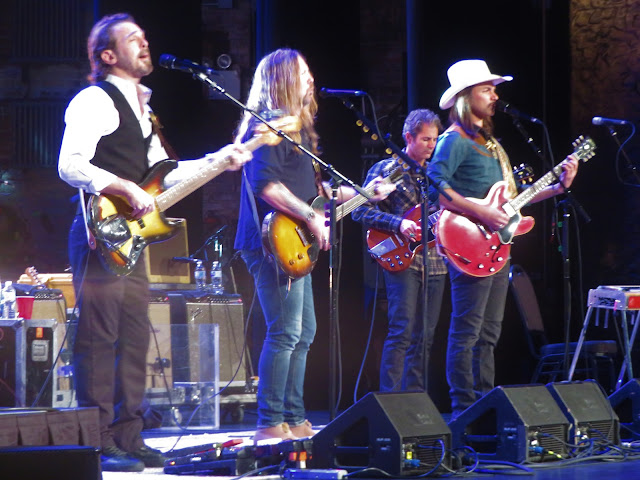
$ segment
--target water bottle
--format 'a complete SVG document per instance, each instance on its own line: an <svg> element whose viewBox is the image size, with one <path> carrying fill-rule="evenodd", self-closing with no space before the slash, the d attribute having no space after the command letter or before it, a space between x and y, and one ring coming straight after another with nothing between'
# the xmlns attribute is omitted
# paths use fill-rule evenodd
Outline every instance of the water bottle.
<svg viewBox="0 0 640 480"><path fill-rule="evenodd" d="M210 275L211 277L211 290L213 294L219 295L223 294L222 276L221 263L218 261L213 261L211 267Z"/></svg>
<svg viewBox="0 0 640 480"><path fill-rule="evenodd" d="M206 287L206 271L203 264L202 260L198 260L195 268L194 275L196 286L198 290L204 290Z"/></svg>
<svg viewBox="0 0 640 480"><path fill-rule="evenodd" d="M12 281L6 281L2 292L3 314L4 318L12 319L16 318L16 293L15 289L12 284Z"/></svg>

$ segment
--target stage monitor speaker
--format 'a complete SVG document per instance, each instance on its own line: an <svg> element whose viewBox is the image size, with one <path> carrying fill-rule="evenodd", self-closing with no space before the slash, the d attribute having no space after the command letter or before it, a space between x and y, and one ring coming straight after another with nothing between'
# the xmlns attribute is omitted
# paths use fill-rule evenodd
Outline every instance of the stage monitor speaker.
<svg viewBox="0 0 640 480"><path fill-rule="evenodd" d="M190 263L180 263L172 260L173 257L189 257L187 229L187 223L185 219L168 219L179 222L176 225L176 234L172 237L163 241L149 244L144 255L143 254L147 274L150 283L165 284L187 284L191 282L190 267Z"/></svg>
<svg viewBox="0 0 640 480"><path fill-rule="evenodd" d="M621 439L624 441L632 441L640 439L640 379L634 378L628 382L609 396L609 402L614 411L618 416L621 428Z"/></svg>
<svg viewBox="0 0 640 480"><path fill-rule="evenodd" d="M313 437L313 455L309 463L315 468L337 468L351 471L366 468L377 468L391 475L418 475L436 470L442 465L450 467L450 458L451 432L428 395L423 392L381 393L371 392L336 418Z"/></svg>
<svg viewBox="0 0 640 480"><path fill-rule="evenodd" d="M570 423L570 435L567 441L572 444L577 444L586 439L593 439L601 442L605 441L615 445L620 445L620 430L619 419L598 383L588 380L586 381L548 383L547 387Z"/></svg>
<svg viewBox="0 0 640 480"><path fill-rule="evenodd" d="M44 480L98 480L102 479L100 463L100 449L93 447L69 446L40 446L36 447L8 447L0 449L0 469L3 473L3 478L18 478Z"/></svg>
<svg viewBox="0 0 640 480"><path fill-rule="evenodd" d="M453 448L470 447L476 451L480 459L487 460L509 461L514 463L552 460L567 456L568 452L566 444L569 432L569 422L548 389L543 385L501 386L493 389L448 424L451 429Z"/></svg>

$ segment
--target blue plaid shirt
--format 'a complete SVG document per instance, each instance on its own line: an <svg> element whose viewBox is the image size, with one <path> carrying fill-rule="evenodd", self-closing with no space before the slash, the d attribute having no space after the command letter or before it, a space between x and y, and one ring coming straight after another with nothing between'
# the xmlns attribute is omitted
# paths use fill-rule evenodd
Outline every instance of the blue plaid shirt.
<svg viewBox="0 0 640 480"><path fill-rule="evenodd" d="M352 211L352 218L367 227L399 234L399 229L405 213L420 202L420 186L419 182L424 176L424 169L415 163L404 170L396 191L392 192L386 199L374 204L368 202ZM380 175L384 177L401 164L395 158L388 158L375 163L368 172L365 182L365 186ZM428 260L429 274L434 275L447 274L447 268L442 258L436 253L436 248L429 249ZM421 271L423 261L421 251L415 255L410 267ZM436 211L437 201L431 203L430 211Z"/></svg>

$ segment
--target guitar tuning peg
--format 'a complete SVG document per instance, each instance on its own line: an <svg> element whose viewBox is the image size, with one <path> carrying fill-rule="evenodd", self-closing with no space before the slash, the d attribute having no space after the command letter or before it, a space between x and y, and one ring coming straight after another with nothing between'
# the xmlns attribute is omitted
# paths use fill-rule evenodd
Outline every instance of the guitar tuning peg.
<svg viewBox="0 0 640 480"><path fill-rule="evenodd" d="M392 152L390 148L386 148L385 151L386 154L392 154ZM393 158L397 158L398 157L396 153L395 155L394 153Z"/></svg>
<svg viewBox="0 0 640 480"><path fill-rule="evenodd" d="M364 124L363 123L361 120L357 120L356 123L357 126L360 127Z"/></svg>
<svg viewBox="0 0 640 480"><path fill-rule="evenodd" d="M363 130L365 133L369 132L370 128L369 130L369 127L365 126L364 125Z"/></svg>
<svg viewBox="0 0 640 480"><path fill-rule="evenodd" d="M379 138L377 134L372 134L371 137L371 139L375 141L379 139L377 138Z"/></svg>

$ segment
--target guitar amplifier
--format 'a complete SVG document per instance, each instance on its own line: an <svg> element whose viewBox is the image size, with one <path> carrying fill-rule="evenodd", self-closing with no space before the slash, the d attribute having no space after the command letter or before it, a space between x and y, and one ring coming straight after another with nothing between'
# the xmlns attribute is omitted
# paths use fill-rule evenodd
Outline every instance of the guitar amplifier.
<svg viewBox="0 0 640 480"><path fill-rule="evenodd" d="M171 284L187 284L191 282L191 272L189 263L179 263L172 260L173 257L189 257L188 248L187 223L186 219L178 219L181 220L177 225L177 233L172 237L163 241L149 244L145 249L144 259L146 270L150 283Z"/></svg>
<svg viewBox="0 0 640 480"><path fill-rule="evenodd" d="M222 386L226 385L238 370L235 381L245 383L247 379L246 366L248 362L243 354L244 340L244 323L242 298L238 295L202 295L197 292L167 292L154 291L149 306L149 316L152 328L152 333L147 358L147 374L146 389L165 388L163 373L170 389L174 382L207 382L216 377L213 358L217 357L216 363L219 369L219 381ZM215 345L216 334L219 338L217 349Z"/></svg>

